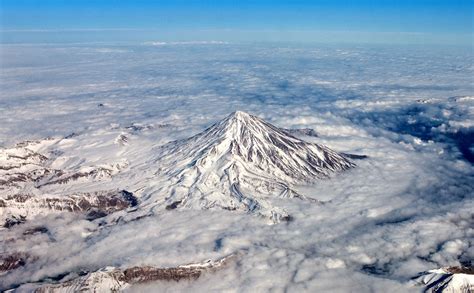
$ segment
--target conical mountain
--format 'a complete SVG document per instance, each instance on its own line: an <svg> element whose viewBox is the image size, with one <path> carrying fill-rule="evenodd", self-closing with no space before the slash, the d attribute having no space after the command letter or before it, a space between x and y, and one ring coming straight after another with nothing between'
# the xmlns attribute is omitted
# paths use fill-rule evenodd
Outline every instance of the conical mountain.
<svg viewBox="0 0 474 293"><path fill-rule="evenodd" d="M190 138L169 143L158 149L158 155L153 163L161 167L156 174L167 181L161 183L150 200L170 209L183 207L202 208L200 209L217 208L255 212L271 219L276 222L290 218L285 211L271 205L268 200L271 196L288 197L301 197L291 189L294 184L313 182L318 179L328 178L332 173L340 172L355 166L350 160L325 146L301 140L257 117L243 112L237 111L198 134Z"/></svg>

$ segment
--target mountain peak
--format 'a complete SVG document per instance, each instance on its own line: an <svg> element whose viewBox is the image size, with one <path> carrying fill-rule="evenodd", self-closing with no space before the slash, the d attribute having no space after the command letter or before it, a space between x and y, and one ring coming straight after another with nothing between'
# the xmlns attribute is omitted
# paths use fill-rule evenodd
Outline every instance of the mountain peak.
<svg viewBox="0 0 474 293"><path fill-rule="evenodd" d="M222 120L220 121L222 122L216 124L222 124L222 127L227 128L231 128L234 126L239 126L239 125L244 127L248 126L254 121L258 118L247 113L242 111L235 111Z"/></svg>
<svg viewBox="0 0 474 293"><path fill-rule="evenodd" d="M167 176L165 183L161 184L157 193L167 195L163 205L175 208L183 206L199 208L219 207L229 210L240 210L256 212L277 221L288 217L285 211L272 206L264 199L273 195L284 197L303 197L294 192L292 185L313 182L318 179L328 178L332 174L351 168L355 166L350 160L325 146L300 140L277 127L257 117L241 111L236 111L200 133L188 139L172 142L160 148L155 162Z"/></svg>
<svg viewBox="0 0 474 293"><path fill-rule="evenodd" d="M238 111L236 111L232 113L231 113L230 117L232 117L236 119L242 120L243 119L248 119L252 116L251 115L245 112L237 110Z"/></svg>
<svg viewBox="0 0 474 293"><path fill-rule="evenodd" d="M235 147L242 146L247 149L259 145L263 147L274 144L268 139L279 137L286 137L286 140L297 140L294 137L258 117L242 111L235 111L222 120L216 123L205 131L202 133L207 133L206 138L212 137L213 138L222 138L226 141L232 140Z"/></svg>

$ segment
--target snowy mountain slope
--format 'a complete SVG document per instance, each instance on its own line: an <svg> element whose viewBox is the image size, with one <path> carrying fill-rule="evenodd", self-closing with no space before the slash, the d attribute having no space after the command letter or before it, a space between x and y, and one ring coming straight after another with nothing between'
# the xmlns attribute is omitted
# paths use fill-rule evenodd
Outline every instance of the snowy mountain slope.
<svg viewBox="0 0 474 293"><path fill-rule="evenodd" d="M414 282L418 285L424 286L427 290L424 292L441 293L468 293L474 291L474 269L470 268L447 267L449 268L444 268L427 271L414 279Z"/></svg>
<svg viewBox="0 0 474 293"><path fill-rule="evenodd" d="M62 151L57 148L63 139L50 139L22 142L13 147L0 149L0 222L2 226L8 227L28 220L37 215L63 211L72 212L90 213L96 216L105 215L137 204L136 199L131 193L124 190L120 191L115 188L106 187L88 191L87 186L94 182L100 184L105 180L109 180L127 166L126 162L121 162L110 164L101 164L93 166L81 164L72 168L63 167L64 163L69 160L69 156L64 156ZM78 186L76 191L67 190L74 186Z"/></svg>
<svg viewBox="0 0 474 293"><path fill-rule="evenodd" d="M114 190L110 191L101 191L89 193L84 193L56 195L43 194L39 195L21 194L12 195L0 198L0 221L6 227L25 221L41 214L47 214L56 212L66 212L87 213L88 218L92 219L105 216L105 215L137 205L137 200L132 193L122 190Z"/></svg>
<svg viewBox="0 0 474 293"><path fill-rule="evenodd" d="M45 167L48 160L46 156L21 145L20 145L7 149L0 149L0 189L2 190L14 188L22 188L28 182L33 182L45 177L53 175L55 172Z"/></svg>
<svg viewBox="0 0 474 293"><path fill-rule="evenodd" d="M276 222L290 218L286 211L272 205L268 199L274 196L291 198L295 197L304 198L292 189L292 184L314 182L315 180L327 178L332 174L346 170L355 166L349 159L324 146L303 141L255 116L243 112L237 111L198 134L190 138L169 143L156 149L154 159L146 163L147 166L156 166L160 167L153 175L164 180L156 182L144 189L152 195L144 199L145 204L155 204L171 209L184 207L202 209L217 208L246 211L259 214Z"/></svg>
<svg viewBox="0 0 474 293"><path fill-rule="evenodd" d="M47 139L31 142L25 142L18 144L12 148L0 149L0 189L6 193L11 194L16 191L34 188L40 188L48 185L65 184L74 181L95 181L110 178L127 166L127 162L120 162L109 164L104 164L93 166L81 165L75 169L61 168L56 167L57 162L66 158L61 157L61 152L53 148L49 148L53 141L56 143L61 141L61 139ZM33 146L42 144L47 153L43 153Z"/></svg>

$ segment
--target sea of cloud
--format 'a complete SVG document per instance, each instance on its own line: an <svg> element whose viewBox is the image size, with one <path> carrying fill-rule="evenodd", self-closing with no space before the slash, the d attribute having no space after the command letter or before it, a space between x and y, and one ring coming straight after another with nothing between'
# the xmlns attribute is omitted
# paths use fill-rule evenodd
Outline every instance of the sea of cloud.
<svg viewBox="0 0 474 293"><path fill-rule="evenodd" d="M110 265L126 267L137 265L172 266L238 253L238 260L225 270L205 276L194 282L156 283L130 289L135 291L178 290L281 291L400 292L416 290L408 280L422 271L472 261L474 232L474 58L471 48L406 46L352 46L204 43L155 45L147 43L138 45L86 44L54 45L2 45L0 52L0 146L7 147L22 140L78 134L75 144L66 148L72 155L96 162L125 159L131 164L158 145L195 134L235 110L247 111L284 128L313 128L319 136L304 139L325 144L338 151L369 156L356 162L359 167L330 179L299 187L301 193L325 201L324 205L310 204L301 200L273 199L295 218L289 223L270 225L253 216L225 211L172 211L119 225L104 227L69 214L53 215L36 219L35 224L45 225L50 232L26 238L18 237L29 224L2 231L2 239L17 239L13 242L1 241L1 253L26 252L36 258L30 263L1 278L0 287L5 288L81 270L93 270ZM133 135L126 149L117 150L113 140L118 130L133 123L153 126L148 132Z"/></svg>

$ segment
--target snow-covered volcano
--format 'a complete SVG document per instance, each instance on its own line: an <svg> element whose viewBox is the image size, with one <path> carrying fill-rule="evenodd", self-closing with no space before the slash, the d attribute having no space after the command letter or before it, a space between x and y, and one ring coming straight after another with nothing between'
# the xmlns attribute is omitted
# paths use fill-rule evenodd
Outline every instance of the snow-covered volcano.
<svg viewBox="0 0 474 293"><path fill-rule="evenodd" d="M170 209L182 207L203 208L219 208L255 212L276 221L289 219L289 215L283 210L272 206L268 200L271 196L304 198L293 190L292 185L299 183L307 183L328 177L333 173L342 171L355 166L352 162L342 155L324 146L303 141L257 117L243 112L237 111L198 134L190 138L172 142L158 148L156 157L152 163L160 168L155 174L159 178L164 178L165 182L153 185L159 188L150 193L167 196L151 196L148 200Z"/></svg>

